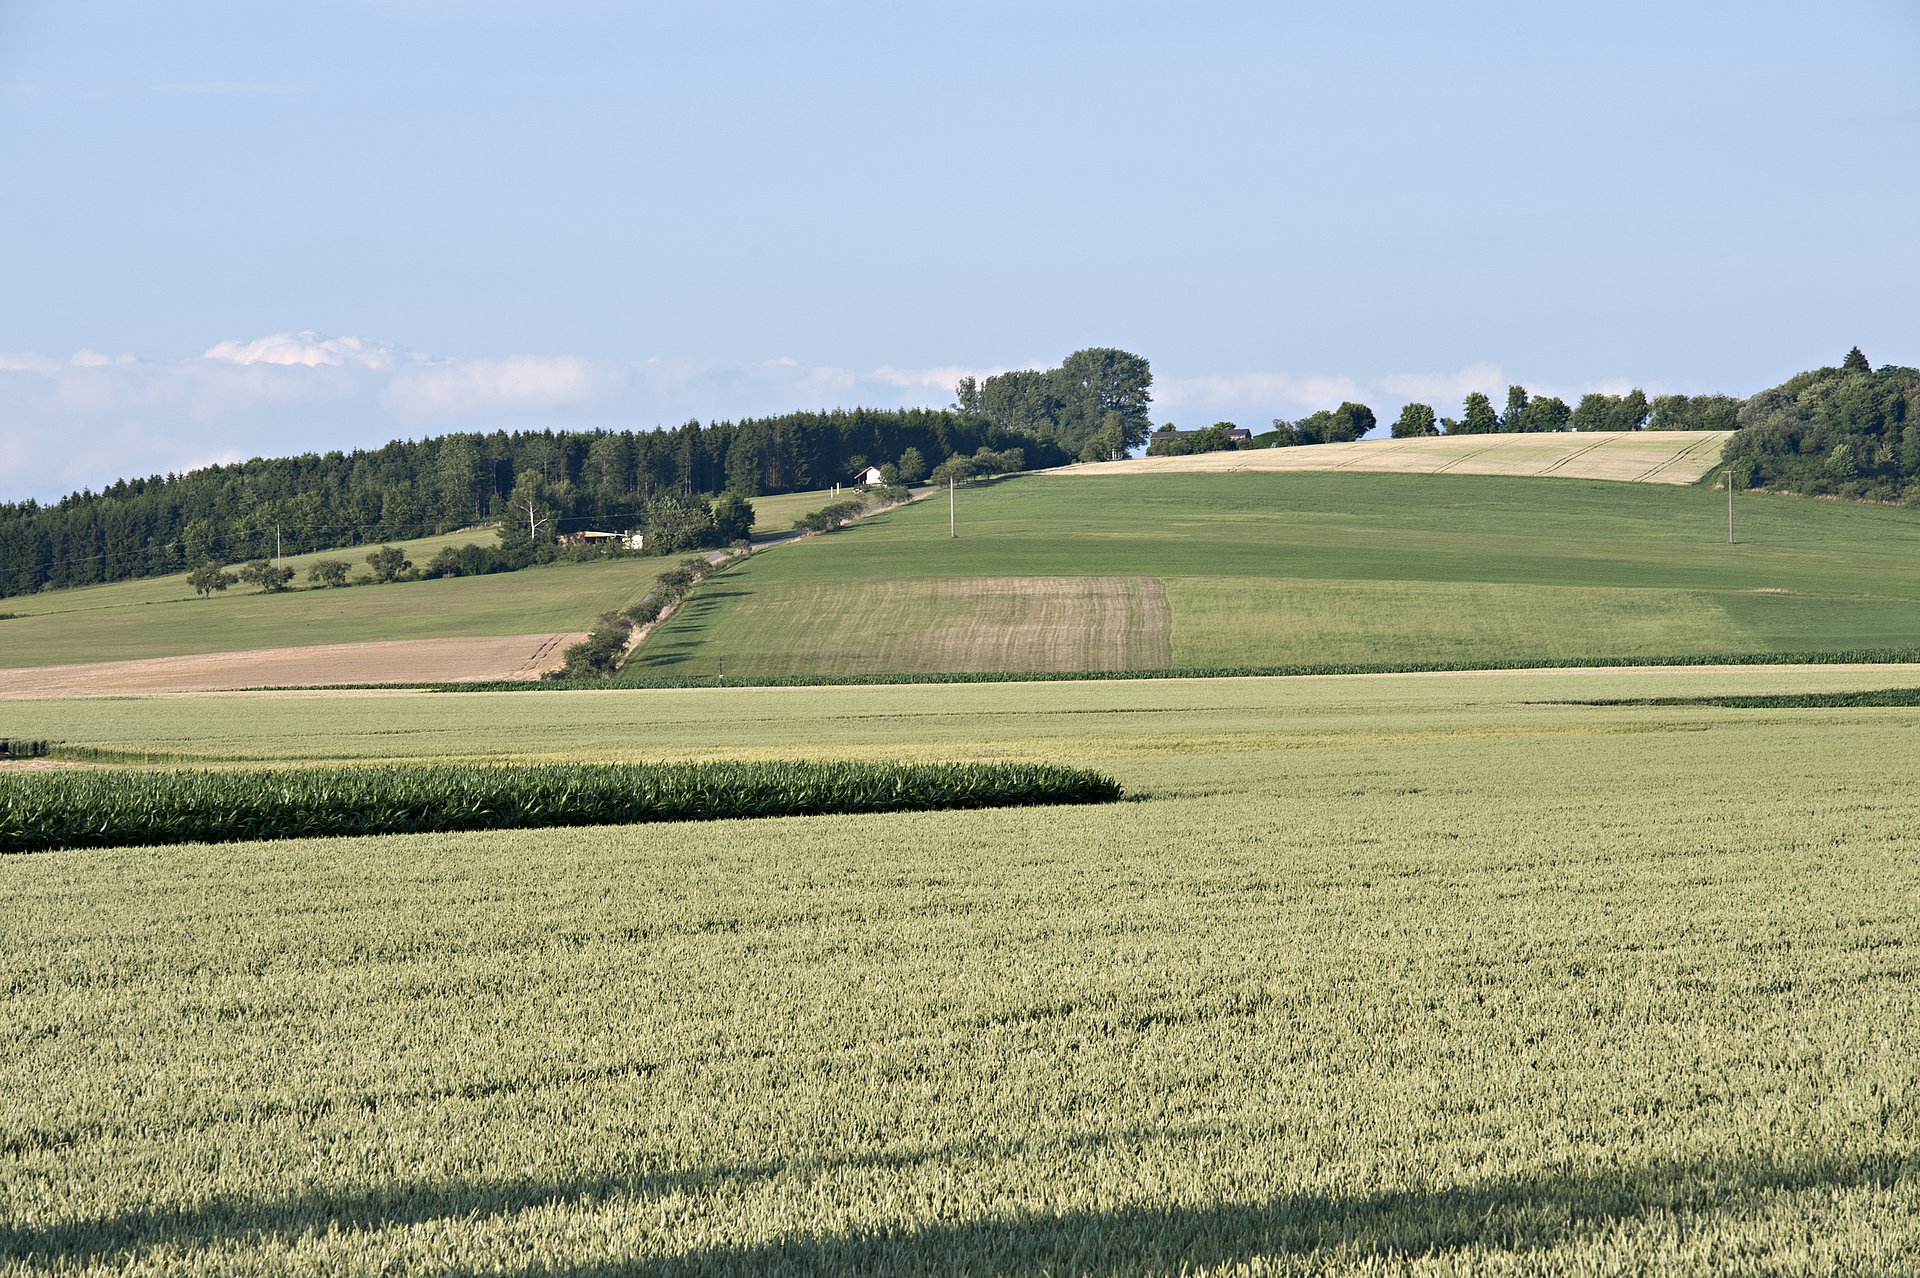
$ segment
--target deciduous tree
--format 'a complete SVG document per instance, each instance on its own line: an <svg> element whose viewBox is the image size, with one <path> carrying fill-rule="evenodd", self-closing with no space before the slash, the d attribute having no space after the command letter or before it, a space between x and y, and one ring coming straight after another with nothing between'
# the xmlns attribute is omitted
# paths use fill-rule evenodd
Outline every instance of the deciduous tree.
<svg viewBox="0 0 1920 1278"><path fill-rule="evenodd" d="M1475 391L1468 394L1465 399L1463 417L1460 427L1460 433L1474 434L1495 433L1499 426L1499 420L1488 396L1481 392Z"/></svg>
<svg viewBox="0 0 1920 1278"><path fill-rule="evenodd" d="M258 586L263 593L271 593L283 590L294 574L294 570L271 562L263 558L249 561L238 570L239 580Z"/></svg>
<svg viewBox="0 0 1920 1278"><path fill-rule="evenodd" d="M225 592L236 579L211 561L198 566L188 574L187 579L189 585L199 597L205 598L216 592Z"/></svg>
<svg viewBox="0 0 1920 1278"><path fill-rule="evenodd" d="M365 559L376 583L390 583L397 579L401 573L412 566L404 551L397 547L384 545L367 554Z"/></svg>
<svg viewBox="0 0 1920 1278"><path fill-rule="evenodd" d="M309 582L322 588L342 587L346 585L350 565L349 561L334 559L323 559L314 562L309 568L308 575Z"/></svg>
<svg viewBox="0 0 1920 1278"><path fill-rule="evenodd" d="M1391 426L1390 430L1392 438L1404 438L1430 436L1438 433L1435 413L1432 407L1423 403L1414 402L1404 406L1399 416Z"/></svg>

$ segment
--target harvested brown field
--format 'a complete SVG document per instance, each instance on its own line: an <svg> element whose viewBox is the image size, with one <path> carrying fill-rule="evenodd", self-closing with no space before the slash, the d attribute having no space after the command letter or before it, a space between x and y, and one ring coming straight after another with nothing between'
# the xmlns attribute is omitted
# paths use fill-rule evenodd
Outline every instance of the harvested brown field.
<svg viewBox="0 0 1920 1278"><path fill-rule="evenodd" d="M1070 476L1297 471L1333 471L1460 474L1591 479L1678 485L1695 483L1717 463L1731 432L1651 432L1643 431L1497 435L1460 435L1220 452L1181 457L1152 457L1060 467L1047 474Z"/></svg>
<svg viewBox="0 0 1920 1278"><path fill-rule="evenodd" d="M1165 668L1171 661L1171 614L1159 580L1145 576L1037 577L980 576L930 580L894 578L854 587L836 583L788 583L756 587L749 596L697 595L683 605L675 626L641 647L635 667L662 666L683 673L734 672L753 675L1072 670ZM728 606L723 636L708 638L703 617L723 599ZM698 666L685 663L683 652L698 645Z"/></svg>
<svg viewBox="0 0 1920 1278"><path fill-rule="evenodd" d="M0 697L102 696L215 691L245 688L534 678L560 664L564 648L584 636L572 633L333 644L17 669L0 669Z"/></svg>

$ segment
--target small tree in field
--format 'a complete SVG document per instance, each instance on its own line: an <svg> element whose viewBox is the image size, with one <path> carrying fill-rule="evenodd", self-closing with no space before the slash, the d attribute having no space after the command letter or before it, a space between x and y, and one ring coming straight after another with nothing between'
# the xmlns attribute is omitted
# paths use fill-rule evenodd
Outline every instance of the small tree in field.
<svg viewBox="0 0 1920 1278"><path fill-rule="evenodd" d="M412 566L404 551L396 547L383 545L365 557L376 583L389 583L395 580L401 573Z"/></svg>
<svg viewBox="0 0 1920 1278"><path fill-rule="evenodd" d="M311 584L324 588L346 586L350 565L348 561L328 559L317 561L310 566L308 573L308 579Z"/></svg>
<svg viewBox="0 0 1920 1278"><path fill-rule="evenodd" d="M283 590L294 574L294 569L276 565L264 559L256 559L242 566L239 571L240 580L258 586L264 594Z"/></svg>
<svg viewBox="0 0 1920 1278"><path fill-rule="evenodd" d="M216 592L223 592L233 584L235 578L221 569L217 564L206 562L192 570L187 577L187 582L199 597L205 598Z"/></svg>

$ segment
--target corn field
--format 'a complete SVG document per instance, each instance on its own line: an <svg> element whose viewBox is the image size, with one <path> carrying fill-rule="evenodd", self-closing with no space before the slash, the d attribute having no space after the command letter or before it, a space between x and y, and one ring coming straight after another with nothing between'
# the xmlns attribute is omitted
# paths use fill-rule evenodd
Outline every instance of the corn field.
<svg viewBox="0 0 1920 1278"><path fill-rule="evenodd" d="M1116 782L1090 771L1039 764L902 764L836 762L690 763L686 764L399 765L266 771L232 770L149 771L120 769L0 777L0 852L349 835L435 832L754 817L889 812L1111 801L1121 796Z"/></svg>

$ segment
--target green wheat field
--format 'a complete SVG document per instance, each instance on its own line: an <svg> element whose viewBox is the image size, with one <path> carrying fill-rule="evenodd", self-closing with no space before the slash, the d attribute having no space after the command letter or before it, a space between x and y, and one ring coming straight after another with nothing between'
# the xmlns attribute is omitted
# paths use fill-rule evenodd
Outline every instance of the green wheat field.
<svg viewBox="0 0 1920 1278"><path fill-rule="evenodd" d="M463 695L376 693L8 703L7 729L190 762L539 758L1041 759L1108 771L1133 797L1113 805L43 853L0 860L0 951L8 956L0 1057L0 1271L159 1274L1017 1272L1902 1274L1920 1257L1920 801L1904 777L1920 736L1916 709L1568 705L1606 697L1836 692L1920 685L1920 667L1878 666Z"/></svg>

